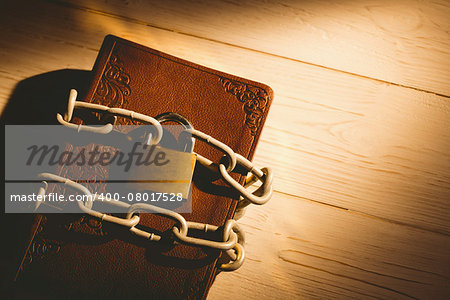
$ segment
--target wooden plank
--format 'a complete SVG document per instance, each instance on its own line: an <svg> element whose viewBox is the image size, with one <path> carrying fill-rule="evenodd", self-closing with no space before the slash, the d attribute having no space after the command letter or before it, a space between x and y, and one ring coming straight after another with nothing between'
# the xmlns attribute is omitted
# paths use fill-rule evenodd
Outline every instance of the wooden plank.
<svg viewBox="0 0 450 300"><path fill-rule="evenodd" d="M450 111L447 102L432 95L392 86L366 85L355 80L346 83L335 78L335 83L324 92L339 96L333 101L329 95L311 102L312 97L305 101L288 97L282 99L282 103L272 109L255 162L273 166L277 175L275 186L280 191L309 198L313 200L375 215L445 233L449 232L449 214L450 184L449 180L450 158L448 150L450 146ZM312 89L306 80L301 80L305 93L310 97ZM352 91L352 83L360 87ZM327 82L323 80L322 85L327 87Z"/></svg>
<svg viewBox="0 0 450 300"><path fill-rule="evenodd" d="M77 6L85 7L118 16L124 16L136 22L255 50L273 54L318 65L446 95L450 96L450 18L450 2L443 0L434 1L402 0L393 2L388 0L338 1L313 0L309 1L284 0L280 1L210 1L206 0L128 1L62 0Z"/></svg>
<svg viewBox="0 0 450 300"><path fill-rule="evenodd" d="M114 33L168 53L218 69L267 83L275 89L276 98L256 154L256 162L261 165L272 165L276 173L275 190L333 205L446 234L450 233L449 215L450 181L450 117L450 105L446 99L432 94L333 71L281 58L167 31L84 10L42 2L20 5L20 10L12 8L0 18L5 28L0 44L2 51L15 59L3 57L0 69L1 77L24 78L40 73L67 67L90 68L104 34Z"/></svg>
<svg viewBox="0 0 450 300"><path fill-rule="evenodd" d="M266 82L273 86L277 95L256 156L257 163L273 165L276 171L276 194L266 206L249 208L245 217L240 221L247 233L247 261L236 273L220 274L210 293L210 299L273 298L277 299L296 298L443 298L450 293L449 286L450 243L448 236L368 216L368 214L448 234L449 158L449 105L447 99L431 94L336 72L293 61L162 30L91 12L36 1L24 4L17 0L0 12L2 33L0 41L0 98L3 104L7 102L15 83L30 76L64 68L90 69L104 35L114 33L169 53L219 69ZM347 207L352 210L340 209L317 202ZM304 198L288 196L287 192Z"/></svg>
<svg viewBox="0 0 450 300"><path fill-rule="evenodd" d="M345 298L364 299L403 299L407 298L424 299L446 299L450 292L450 268L450 237L404 226L319 204L295 197L275 193L274 198L264 207L250 207L241 222L246 234L246 252L247 258L244 265L236 272L219 274L209 294L209 299L251 299L255 298L272 299L341 299Z"/></svg>

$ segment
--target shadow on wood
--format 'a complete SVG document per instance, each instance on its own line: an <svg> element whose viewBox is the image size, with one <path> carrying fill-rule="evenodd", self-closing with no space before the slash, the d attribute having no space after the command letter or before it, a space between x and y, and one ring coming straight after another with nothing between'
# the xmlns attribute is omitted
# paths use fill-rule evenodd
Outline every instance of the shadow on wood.
<svg viewBox="0 0 450 300"><path fill-rule="evenodd" d="M84 94L87 84L90 80L90 71L67 69L49 72L28 78L18 83L14 90L0 119L1 124L10 125L22 124L25 125L51 125L57 123L55 113L55 111L59 111L64 112L70 89L75 88L80 94Z"/></svg>
<svg viewBox="0 0 450 300"><path fill-rule="evenodd" d="M90 79L90 71L66 69L45 73L22 80L16 86L0 119L1 125L47 125L56 124L56 118L55 111L64 111L67 101L70 88L74 88L83 93ZM0 218L1 234L7 242L2 252L3 254L0 259L1 279L1 290L6 290L11 282L19 265L19 259L26 246L25 244L30 233L34 217L34 214L7 214L3 213ZM5 150L3 146L0 151L0 154L3 165L5 165ZM2 141L6 140L2 129L1 134ZM3 181L5 180L4 170L2 173ZM1 189L4 196L4 184Z"/></svg>

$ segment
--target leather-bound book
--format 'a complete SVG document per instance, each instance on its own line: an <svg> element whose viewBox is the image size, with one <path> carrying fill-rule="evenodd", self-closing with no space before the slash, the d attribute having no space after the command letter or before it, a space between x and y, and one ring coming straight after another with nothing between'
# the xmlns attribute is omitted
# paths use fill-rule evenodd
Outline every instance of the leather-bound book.
<svg viewBox="0 0 450 300"><path fill-rule="evenodd" d="M167 244L145 240L106 222L80 214L37 214L31 230L31 235L16 275L16 290L49 298L53 296L101 298L127 298L136 297L197 299L205 297L217 274L221 252L213 249L179 244ZM105 38L92 71L92 80L86 94L81 96L82 101L126 109L154 117L165 112L175 112L187 118L195 128L221 141L249 160L253 157L274 94L268 86L192 63L123 39L110 35ZM221 226L234 215L239 195L216 174L197 162L192 181L192 212L183 214L186 220ZM143 213L139 224L163 234L171 230L174 225L174 220L157 214ZM197 141L193 151L218 163L224 154L203 142ZM79 169L68 167L59 174L75 181L80 178ZM242 184L246 174L235 170L232 177ZM134 124L131 120L118 118L117 124ZM104 174L100 172L92 176L101 183ZM106 182L102 187L93 192L104 192L109 190ZM79 114L79 121L88 124L89 120Z"/></svg>

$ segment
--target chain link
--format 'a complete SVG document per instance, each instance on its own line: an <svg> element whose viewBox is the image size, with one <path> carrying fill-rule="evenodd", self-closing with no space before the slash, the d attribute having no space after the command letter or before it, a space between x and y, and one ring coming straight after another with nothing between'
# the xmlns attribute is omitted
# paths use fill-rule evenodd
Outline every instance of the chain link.
<svg viewBox="0 0 450 300"><path fill-rule="evenodd" d="M108 115L113 116L115 121L117 116L124 117L136 121L155 126L157 132L156 136L151 139L151 144L157 144L162 139L163 131L161 124L156 119L149 116L132 111L120 108L111 108L107 106L96 104L79 101L76 101L77 91L73 89L70 91L67 109L64 118L61 114L57 113L57 119L59 123L65 126L76 130L79 132L83 131L101 134L109 134L113 129L113 124L107 124L103 126L98 126L78 125L70 122L73 115L74 108L89 110Z"/></svg>
<svg viewBox="0 0 450 300"><path fill-rule="evenodd" d="M227 165L220 163L218 164L213 162L209 159L197 153L196 156L197 161L209 169L214 172L219 172L223 180L238 192L240 196L235 215L235 219L239 219L243 214L245 208L250 204L263 205L271 198L273 191L272 187L273 177L272 170L268 167L260 169L256 168L251 162L239 154L237 154L227 145L207 134L195 129L187 129L186 131L192 134L193 137L202 141L224 153L227 158ZM105 134L110 133L114 125L110 124L98 127L83 125L77 125L70 122L74 108L86 109L101 113L106 113L114 117L119 116L124 117L154 125L157 129L157 136L151 139L153 143L158 143L162 137L162 126L156 119L145 115L128 110L119 108L111 108L107 106L89 103L80 101L76 101L77 93L73 88L70 92L65 119L59 114L57 114L57 119L61 124L73 129L80 131L87 131ZM233 179L230 173L235 169L236 165L240 165L251 174L247 183L243 186ZM251 192L247 188L257 181L261 181L261 185L255 191Z"/></svg>
<svg viewBox="0 0 450 300"><path fill-rule="evenodd" d="M223 227L222 241L213 241L189 236L189 230L201 230L207 232L217 232L220 227L213 225L186 221L180 214L169 210L145 203L130 204L110 199L102 200L127 209L127 218L121 218L99 212L92 209L93 202L101 199L93 195L91 201L85 204L78 204L82 211L94 217L127 227L134 234L153 241L160 241L162 236L136 228L140 218L136 213L143 212L151 212L166 216L176 221L176 225L172 229L174 241L189 245L207 247L226 251L232 261L219 267L225 271L233 271L241 266L245 257L244 243L245 239L243 232L235 220L227 220ZM215 163L202 155L196 154L197 161L213 172L217 172L226 183L240 194L239 200L234 218L237 219L241 217L246 206L252 204L263 205L271 198L273 191L272 185L273 175L271 168L257 168L246 158L236 153L227 145L205 133L195 129L185 130L195 138L209 145L222 152L227 158L226 163ZM69 96L67 111L64 116L57 114L57 119L60 124L78 131L85 131L102 134L109 134L114 127L111 123L101 126L78 125L70 122L72 117L74 108L89 110L115 117L120 116L155 126L157 132L156 136L151 137L151 143L157 144L161 139L163 132L161 124L154 118L122 108L111 108L107 106L77 101L77 91L72 89ZM42 173L38 175L43 179L63 183L69 187L87 195L92 195L84 186L73 181L48 173ZM244 185L239 184L230 174L238 164L250 174ZM258 181L262 184L251 193L248 188ZM46 182L40 189L38 193L45 193L47 186Z"/></svg>
<svg viewBox="0 0 450 300"><path fill-rule="evenodd" d="M86 196L83 201L77 201L78 206L82 212L104 221L120 225L128 228L130 232L136 235L147 239L151 241L159 241L163 238L159 235L145 231L136 227L140 221L140 217L135 213L146 212L152 212L172 219L176 221L175 225L171 228L174 234L173 241L193 246L199 246L222 250L236 249L235 257L228 263L222 265L219 267L225 271L235 270L240 267L243 262L244 251L243 246L244 240L243 231L234 220L228 220L224 227L223 241L218 241L189 237L189 230L202 230L206 232L215 232L221 228L214 225L192 222L187 222L183 216L171 210L166 209L146 203L129 204L118 200L100 197L96 194L93 195L87 188L80 184L66 178L50 173L39 173L38 178L43 180L43 184L40 188L38 194L42 195L46 193L48 185L47 181L57 183L61 183L65 186ZM97 200L106 203L126 209L127 213L125 218L118 217L96 211L92 206Z"/></svg>

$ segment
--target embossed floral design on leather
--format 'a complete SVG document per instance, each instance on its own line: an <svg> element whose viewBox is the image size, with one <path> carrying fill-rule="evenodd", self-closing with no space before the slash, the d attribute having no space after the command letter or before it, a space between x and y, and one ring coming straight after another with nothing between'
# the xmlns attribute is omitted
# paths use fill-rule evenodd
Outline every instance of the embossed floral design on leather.
<svg viewBox="0 0 450 300"><path fill-rule="evenodd" d="M225 87L225 91L234 95L240 102L244 103L243 109L246 114L246 118L245 123L250 130L252 135L256 135L257 129L258 129L268 101L268 96L264 89L254 86L249 85L236 81L226 78L221 77L220 81L223 85Z"/></svg>
<svg viewBox="0 0 450 300"><path fill-rule="evenodd" d="M43 215L39 225L36 231L36 233L29 247L26 252L25 256L19 268L19 272L21 271L33 262L33 261L43 259L47 256L50 255L50 256L59 252L61 248L62 244L55 240L46 239L41 233L43 230L44 225L47 221L47 217Z"/></svg>
<svg viewBox="0 0 450 300"><path fill-rule="evenodd" d="M130 81L130 77L125 71L122 66L122 64L118 57L114 54L112 54L107 64L104 72L95 92L94 103L98 103L104 105L112 107L126 107L127 102L126 97L131 94L131 90L129 86Z"/></svg>

